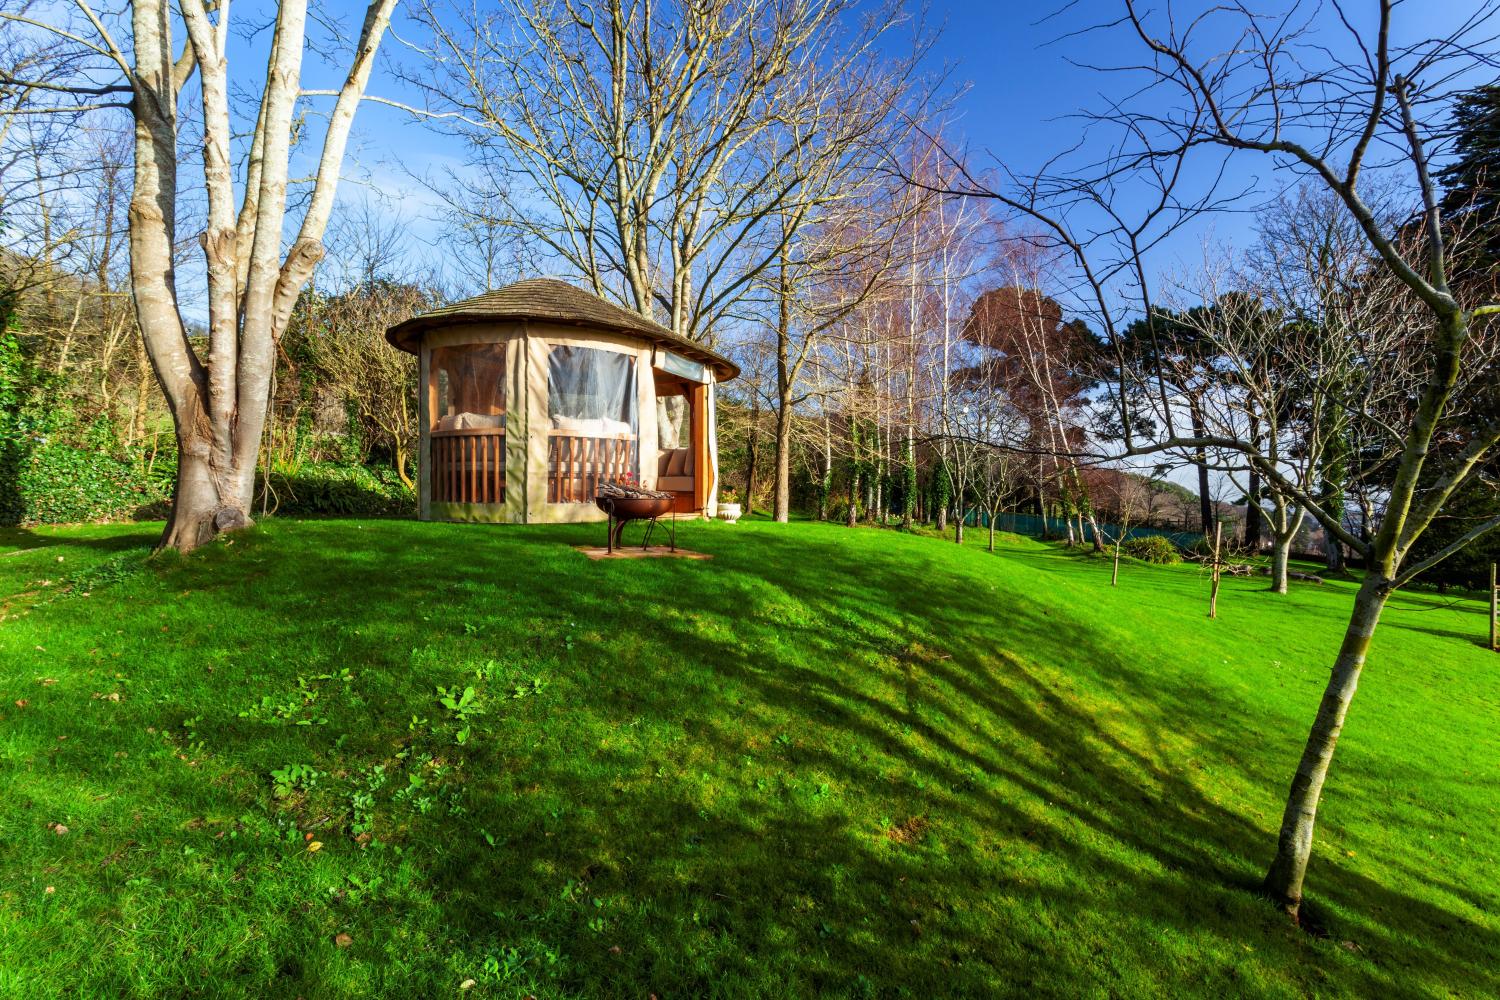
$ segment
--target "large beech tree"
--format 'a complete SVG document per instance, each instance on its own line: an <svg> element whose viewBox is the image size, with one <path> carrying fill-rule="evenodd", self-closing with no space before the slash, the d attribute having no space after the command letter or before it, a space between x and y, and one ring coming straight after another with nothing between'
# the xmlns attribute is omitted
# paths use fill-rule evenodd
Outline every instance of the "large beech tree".
<svg viewBox="0 0 1500 1000"><path fill-rule="evenodd" d="M294 239L285 246L293 136L302 127L297 116L309 16L307 0L285 0L277 5L266 63L238 83L261 92L253 121L235 123L231 107L230 0L134 0L118 18L96 12L86 0L76 0L76 17L57 7L42 13L3 14L10 27L53 37L78 52L78 72L67 81L49 81L45 94L80 111L126 110L134 130L133 183L129 209L130 287L146 352L172 413L179 450L173 509L160 546L192 549L220 532L248 525L259 448L266 418L276 348L298 296L320 260L350 130L397 0L374 0L367 6L344 80L334 97L311 185ZM204 205L203 228L196 236L206 264L207 339L191 338L174 260L189 199ZM185 162L182 147L189 141L201 147L200 193L180 188ZM235 139L249 132L242 173L235 167ZM197 101L183 100L184 89L196 78ZM201 120L192 120L188 108L201 110Z"/></svg>

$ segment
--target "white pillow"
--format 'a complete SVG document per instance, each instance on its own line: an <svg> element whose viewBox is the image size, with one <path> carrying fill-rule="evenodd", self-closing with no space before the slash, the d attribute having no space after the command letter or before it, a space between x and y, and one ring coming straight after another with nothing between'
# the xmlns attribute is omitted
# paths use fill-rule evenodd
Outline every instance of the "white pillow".
<svg viewBox="0 0 1500 1000"><path fill-rule="evenodd" d="M603 422L599 420L569 417L560 415L552 417L553 429L566 431L579 436L599 436Z"/></svg>
<svg viewBox="0 0 1500 1000"><path fill-rule="evenodd" d="M565 431L577 436L590 437L603 437L632 436L631 425L627 422L608 419L591 419L562 416L553 416L552 421L554 429Z"/></svg>
<svg viewBox="0 0 1500 1000"><path fill-rule="evenodd" d="M498 414L492 415L485 415L468 412L457 414L454 425L455 429L493 429L502 427L503 415Z"/></svg>

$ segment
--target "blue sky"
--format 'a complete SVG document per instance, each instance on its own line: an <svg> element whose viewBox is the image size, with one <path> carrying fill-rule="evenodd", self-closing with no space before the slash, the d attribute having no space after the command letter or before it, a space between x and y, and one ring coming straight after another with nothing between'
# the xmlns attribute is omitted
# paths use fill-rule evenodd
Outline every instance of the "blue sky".
<svg viewBox="0 0 1500 1000"><path fill-rule="evenodd" d="M946 70L950 83L964 89L954 106L951 130L968 148L972 162L982 167L999 160L1020 171L1038 168L1051 154L1077 143L1082 129L1078 111L1103 106L1111 91L1125 86L1121 76L1097 72L1087 66L1141 60L1140 48L1125 28L1091 32L1080 30L1119 15L1119 0L1046 0L1033 4L976 0L934 0L926 12L928 26L940 32L929 59L930 71ZM437 198L410 176L462 163L461 142L415 122L397 110L366 103L358 121L340 200L348 205L373 198L382 210L408 220L414 242L433 241L439 231ZM1242 244L1253 236L1255 197L1238 212L1219 213L1182 231L1155 253L1152 263L1156 269L1173 270L1197 258L1204 240ZM1473 10L1472 0L1424 0L1397 8L1395 35L1406 38L1437 31ZM1262 201L1291 179L1266 158L1247 155L1236 160L1230 178L1234 187L1254 189ZM309 56L305 67L308 87L336 86L339 68ZM399 99L411 99L387 71L377 71L370 92ZM1204 156L1189 170L1188 187L1203 187L1216 167L1212 157ZM416 58L394 38L386 39L386 57L412 66ZM336 4L353 38L363 8L362 4ZM421 34L399 8L393 31L402 38L419 39ZM1355 0L1349 4L1354 20L1373 18L1374 4ZM1352 56L1345 39L1330 34L1321 40ZM1179 10L1201 9L1203 4L1178 2ZM248 5L236 8L238 19L250 14ZM332 99L319 99L318 107L327 108Z"/></svg>

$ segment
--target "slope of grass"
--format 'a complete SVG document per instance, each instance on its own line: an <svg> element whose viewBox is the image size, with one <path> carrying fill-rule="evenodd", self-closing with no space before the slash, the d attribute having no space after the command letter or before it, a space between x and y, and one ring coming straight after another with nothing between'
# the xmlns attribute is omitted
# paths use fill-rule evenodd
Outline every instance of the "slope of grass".
<svg viewBox="0 0 1500 1000"><path fill-rule="evenodd" d="M811 524L684 525L678 540L714 559L589 562L569 544L598 541L599 527L481 527L386 521L275 521L190 557L141 561L156 526L83 527L0 537L0 995L415 996L524 996L1488 996L1500 994L1499 657L1479 647L1485 623L1477 603L1398 596L1383 623L1326 792L1309 886L1315 936L1292 927L1252 891L1273 846L1280 804L1348 609L1349 584L1265 594L1263 580L1226 579L1217 622L1204 619L1208 582L1197 568L1129 565L1111 590L1108 563L1009 538L996 554L895 532Z"/></svg>

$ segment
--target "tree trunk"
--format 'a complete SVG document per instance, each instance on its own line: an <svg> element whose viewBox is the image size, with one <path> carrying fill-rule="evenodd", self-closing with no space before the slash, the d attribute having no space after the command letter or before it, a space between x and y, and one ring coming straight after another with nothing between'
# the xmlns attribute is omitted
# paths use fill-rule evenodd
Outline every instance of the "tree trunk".
<svg viewBox="0 0 1500 1000"><path fill-rule="evenodd" d="M852 528L857 524L857 510L860 487L860 475L856 472L851 475L848 506L846 518L846 526Z"/></svg>
<svg viewBox="0 0 1500 1000"><path fill-rule="evenodd" d="M1257 555L1260 550L1262 527L1260 506L1261 494L1261 477L1257 467L1251 466L1248 475L1245 514L1244 546L1252 556ZM1260 429L1259 416L1252 405L1250 409L1250 430L1251 440L1256 449L1260 449L1262 436Z"/></svg>
<svg viewBox="0 0 1500 1000"><path fill-rule="evenodd" d="M777 522L786 523L789 518L790 491L791 411L789 399L785 395L780 401L776 416L775 433L775 448L776 464L774 478L773 519Z"/></svg>
<svg viewBox="0 0 1500 1000"><path fill-rule="evenodd" d="M1324 533L1325 563L1327 570L1332 574L1345 574L1346 570L1344 549L1342 543L1325 528Z"/></svg>
<svg viewBox="0 0 1500 1000"><path fill-rule="evenodd" d="M823 418L823 465L819 494L818 521L827 521L829 494L831 489L833 473L833 466L830 421L825 407Z"/></svg>
<svg viewBox="0 0 1500 1000"><path fill-rule="evenodd" d="M911 531L913 524L913 516L917 505L915 463L915 449L912 425L907 424L903 452L903 498L901 522L902 531Z"/></svg>
<svg viewBox="0 0 1500 1000"><path fill-rule="evenodd" d="M746 486L743 508L743 513L746 518L752 513L755 491L759 444L759 396L753 396L750 414L750 425L747 436Z"/></svg>
<svg viewBox="0 0 1500 1000"><path fill-rule="evenodd" d="M1244 546L1252 556L1260 552L1262 517L1260 506L1260 477L1257 471L1252 470L1249 474L1249 479L1245 509Z"/></svg>
<svg viewBox="0 0 1500 1000"><path fill-rule="evenodd" d="M1345 635L1292 783L1279 834L1277 852L1263 884L1266 891L1294 918L1298 917L1305 875L1313 841L1316 814L1322 788L1378 621L1389 596L1392 581L1372 570L1366 577L1358 593Z"/></svg>
<svg viewBox="0 0 1500 1000"><path fill-rule="evenodd" d="M157 549L174 548L187 552L203 544L220 532L249 526L250 496L221 496L215 478L237 486L241 477L231 476L216 477L209 458L210 448L208 440L179 440L176 485L172 510Z"/></svg>
<svg viewBox="0 0 1500 1000"><path fill-rule="evenodd" d="M1212 525L1215 519L1210 494L1209 472L1206 451L1200 448L1194 452L1193 461L1197 468L1201 530L1205 536L1211 534ZM1201 409L1201 404L1197 397L1189 397L1189 408L1193 434L1200 438L1207 436Z"/></svg>
<svg viewBox="0 0 1500 1000"><path fill-rule="evenodd" d="M785 524L789 517L790 477L790 445L794 375L790 357L791 319L790 312L791 293L785 249L780 256L776 364L776 382L775 465L773 481L773 520Z"/></svg>
<svg viewBox="0 0 1500 1000"><path fill-rule="evenodd" d="M1270 590L1275 593L1282 594L1288 593L1288 571L1289 555L1292 538L1278 532L1273 539L1273 548L1271 570L1271 583Z"/></svg>
<svg viewBox="0 0 1500 1000"><path fill-rule="evenodd" d="M401 481L409 490L416 491L418 487L407 471L408 461L405 446L399 443L399 436L393 448L396 471Z"/></svg>
<svg viewBox="0 0 1500 1000"><path fill-rule="evenodd" d="M959 545L963 545L963 540L965 521L965 510L961 507L957 509L954 520L955 530L955 543Z"/></svg>

